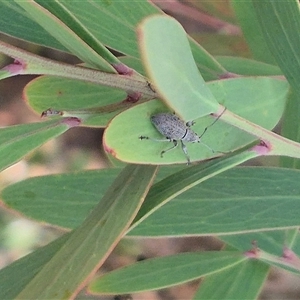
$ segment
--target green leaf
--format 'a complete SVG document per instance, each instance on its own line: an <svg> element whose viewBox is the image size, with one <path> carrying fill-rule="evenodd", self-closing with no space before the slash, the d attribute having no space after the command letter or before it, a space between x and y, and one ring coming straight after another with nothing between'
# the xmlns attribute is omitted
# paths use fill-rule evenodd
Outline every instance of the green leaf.
<svg viewBox="0 0 300 300"><path fill-rule="evenodd" d="M100 41L107 46L124 54L136 57L139 56L136 38L135 28L140 21L148 15L162 13L159 9L145 1L132 2L124 0L114 0L107 2L94 0L87 2L78 1L74 2L66 0L59 1L60 6L71 15L73 19L77 21L76 25L66 18L62 11L55 10L55 6L48 1L42 0L38 0L39 4L45 6L62 19L71 27L82 24L86 30L84 39L87 39L86 32L89 36L89 40L93 36L95 40Z"/></svg>
<svg viewBox="0 0 300 300"><path fill-rule="evenodd" d="M99 68L101 70L114 73L115 71L106 61L87 44L83 40L78 37L76 33L72 31L64 24L58 19L48 11L36 3L34 2L20 1L16 1L34 20L53 36L64 46L84 62L93 67Z"/></svg>
<svg viewBox="0 0 300 300"><path fill-rule="evenodd" d="M163 164L186 163L186 158L180 147L163 155L163 159L160 155L161 151L171 147L170 143L162 142L161 143L149 140L140 140L139 136L145 136L156 139L163 139L163 137L150 122L150 116L160 112L171 112L159 100L153 100L129 109L116 116L109 124L104 134L104 145L105 149L119 160L131 163L154 164ZM229 110L250 121L271 130L278 122L283 112L285 104L285 100L288 90L288 84L284 81L268 78L240 78L216 81L212 82L208 86L215 97L219 101ZM255 140L255 137L227 124L220 120L207 130L201 141L214 150L214 153L209 149L203 145L196 143L190 143L186 145L192 162L220 156L220 152L229 152L242 147ZM209 116L196 120L196 124L191 128L199 135L215 120Z"/></svg>
<svg viewBox="0 0 300 300"><path fill-rule="evenodd" d="M222 299L226 300L241 299L257 299L258 296L264 282L268 274L269 268L267 265L261 262L253 260L247 260L238 264L214 274L205 277L201 284L199 289L193 297L194 300L207 299Z"/></svg>
<svg viewBox="0 0 300 300"><path fill-rule="evenodd" d="M135 227L150 215L174 198L205 181L211 178L252 158L256 157L255 153L251 151L243 151L223 158L219 158L212 160L187 168L182 169L178 172L171 175L158 182L152 187L135 220L131 228L131 229Z"/></svg>
<svg viewBox="0 0 300 300"><path fill-rule="evenodd" d="M123 169L100 202L81 225L71 233L70 237L63 246L27 285L22 292L18 294L17 298L34 299L52 299L73 298L83 286L89 275L95 272L101 265L120 239L131 222L139 208L150 186L157 168L143 166L129 165ZM135 185L135 189L131 188Z"/></svg>
<svg viewBox="0 0 300 300"><path fill-rule="evenodd" d="M298 79L300 76L300 56L299 52L300 42L300 22L299 3L297 0L283 1L274 1L266 0L264 1L252 1L254 7L261 25L261 29L264 35L264 38L278 65L280 67L288 81L298 94L300 93L300 84Z"/></svg>
<svg viewBox="0 0 300 300"><path fill-rule="evenodd" d="M112 183L121 170L119 167L115 169L107 169L83 171L79 172L33 177L10 185L4 188L1 192L1 197L5 204L12 209L16 210L30 218L57 226L74 229L81 224L88 214L97 204L108 188ZM176 167L170 167L166 168L160 168L156 181L177 171L182 168Z"/></svg>
<svg viewBox="0 0 300 300"><path fill-rule="evenodd" d="M94 293L116 294L120 294L165 288L174 285L190 281L206 275L220 271L229 268L233 265L240 264L245 258L241 254L234 252L212 252L186 253L165 257L146 260L111 272L93 280L89 287L90 291Z"/></svg>
<svg viewBox="0 0 300 300"><path fill-rule="evenodd" d="M300 173L294 170L254 168L238 168L225 173L196 186L194 181L205 180L210 173L201 172L193 173L191 168L186 168L182 172L154 185L137 218L138 225L128 234L138 236L201 235L239 233L253 231L262 231L299 226L298 209L299 181ZM98 197L104 193L105 186L109 185L118 170L104 170L100 171L90 171L77 174L50 176L30 179L7 187L2 193L2 197L7 205L22 212L31 217L61 226L74 228L80 224L87 214L96 204ZM260 247L264 250L279 255L283 244L287 242L285 234L278 232L273 233L253 233L237 237L223 236L225 241L243 251L248 250L251 246L251 241L257 240ZM182 183L184 191L191 187L190 182L193 178L195 187L184 193L155 212L162 202L179 194L178 189ZM103 183L103 187L97 184L97 178ZM215 169L222 170L221 166L216 164ZM87 186L88 194L81 186ZM146 214L148 219L142 220Z"/></svg>
<svg viewBox="0 0 300 300"><path fill-rule="evenodd" d="M268 231L273 229L294 228L300 226L298 212L300 208L299 191L300 172L295 170L269 168L237 168L223 173L185 192L153 213L129 232L130 236L152 236L213 235L218 235L256 231ZM158 184L157 190L153 187L151 198L155 204L156 197L161 197L161 188Z"/></svg>
<svg viewBox="0 0 300 300"><path fill-rule="evenodd" d="M0 9L2 17L0 19L0 31L8 35L13 36L17 38L31 42L48 47L57 49L58 50L67 51L66 48L50 35L39 25L31 19L31 18L16 2L9 0L0 1Z"/></svg>
<svg viewBox="0 0 300 300"><path fill-rule="evenodd" d="M156 6L150 5L147 1L129 2L125 0L119 1L112 0L108 2L96 1L83 2L79 1L74 2L66 1L53 2L39 0L39 4L49 10L58 18L62 20L65 25L78 34L93 49L99 47L94 45L100 42L110 48L136 58L140 56L137 43L135 28L144 18L152 14L162 13ZM20 8L18 4L11 1L1 1L0 8L2 15L0 22L0 31L5 33L34 43L64 51L69 51L38 24L32 20L26 12ZM217 78L226 72L218 62L202 48L192 40L191 45L194 57L200 70L210 73L210 78ZM53 9L56 5L65 9ZM30 31L26 30L30 27Z"/></svg>
<svg viewBox="0 0 300 300"><path fill-rule="evenodd" d="M104 169L102 170L85 171L76 173L42 176L27 179L9 186L2 191L2 196L6 204L11 208L19 211L31 218L66 228L75 228L81 224L88 214L96 205L112 183L116 176L120 173L120 169Z"/></svg>
<svg viewBox="0 0 300 300"><path fill-rule="evenodd" d="M105 127L109 120L119 111L122 106L117 106L122 100L126 98L126 93L123 91L82 81L49 76L41 76L27 84L23 92L24 96L30 107L40 114L50 107L56 110L62 111L66 111L83 119L83 125L100 126ZM101 111L101 107L103 107L106 106L106 108Z"/></svg>
<svg viewBox="0 0 300 300"><path fill-rule="evenodd" d="M231 4L235 11L235 13L243 31L243 33L246 39L254 58L261 61L271 64L275 64L274 57L270 51L264 36L257 17L253 1L247 1L231 0ZM270 19L269 18L269 12L263 15L266 20Z"/></svg>
<svg viewBox="0 0 300 300"><path fill-rule="evenodd" d="M217 111L218 105L210 90L208 89L195 64L186 33L180 24L174 19L164 16L153 16L148 18L142 23L138 29L138 34L142 58L145 68L151 81L160 94L164 99L167 105L185 120L193 120Z"/></svg>
<svg viewBox="0 0 300 300"><path fill-rule="evenodd" d="M1 196L6 205L13 209L17 210L29 217L58 226L69 228L75 228L83 221L89 211L92 210L106 190L106 187L111 185L115 176L119 173L119 169L98 170L88 171L69 174L43 176L32 178L10 185L3 190ZM215 167L205 169L208 174L202 180L201 175L202 166L195 166L192 170L188 168L181 169L184 173L179 173L177 177L172 177L172 182L177 189L171 190L164 188L167 194L163 194L161 201L164 201L172 196L175 197L174 193L179 193L178 188L182 192L188 188L208 178L210 174L224 169L224 165L217 164L214 160ZM152 200L158 200L147 196L146 202L151 202L144 208L138 213L143 215L149 212L154 206L161 204ZM178 171L179 167L167 167L160 170L158 178L171 174ZM248 154L243 154L241 160L241 157L230 159L228 165L235 165L239 162L244 161ZM87 189L82 189L83 184ZM101 186L97 182L102 182Z"/></svg>
<svg viewBox="0 0 300 300"><path fill-rule="evenodd" d="M113 49L118 51L135 57L139 56L138 48L136 39L135 28L140 21L145 17L151 14L156 14L161 12L159 9L145 1L133 2L129 2L125 0L119 1L112 0L108 2L98 1L81 2L59 1L60 4L64 6L79 24L83 24L86 29L92 35L99 41ZM1 1L0 6L3 17L0 21L0 30L7 34L35 43L60 50L66 51L66 48L63 46L38 24L32 20L26 12L20 8L18 4L11 1ZM39 5L44 5L49 8L49 1L38 1ZM63 21L68 23L68 19ZM58 12L53 11L54 14Z"/></svg>
<svg viewBox="0 0 300 300"><path fill-rule="evenodd" d="M47 141L61 134L73 126L79 125L80 121L78 119L68 118L58 119L45 122L17 125L4 128L0 129L0 171L10 166L15 163L19 160L25 155L43 144Z"/></svg>
<svg viewBox="0 0 300 300"><path fill-rule="evenodd" d="M38 249L32 253L21 258L4 268L0 270L0 283L1 287L0 292L0 299L15 299L18 294L22 291L41 269L46 263L48 263L55 254L64 244L67 240L71 234L66 234L47 245Z"/></svg>
<svg viewBox="0 0 300 300"><path fill-rule="evenodd" d="M300 142L300 126L299 122L300 108L300 104L299 97L295 90L291 88L288 99L285 111L282 119L281 126L281 135L285 137L294 141ZM293 157L288 157L282 156L284 157L280 157L280 166L288 168L295 168L300 169L300 160Z"/></svg>
<svg viewBox="0 0 300 300"><path fill-rule="evenodd" d="M98 54L110 64L105 64L105 68L109 67L108 71L109 70L114 72L115 70L110 66L113 64L118 64L119 62L118 58L115 56L100 42L101 40L96 38L94 35L86 25L86 23L89 23L88 20L83 20L86 22L81 22L67 6L61 1L46 1L40 0L36 2L38 2L41 6L45 8L55 16L67 26L71 30L84 42L86 47L91 49L93 53L94 52ZM55 29L50 27L49 28L52 35L60 37L60 35L52 29ZM84 61L88 61L90 57L86 56ZM42 22L38 22L41 24L45 24L43 19ZM63 40L63 45L67 42ZM74 4L70 7L74 8ZM76 52L79 50L75 48ZM82 53L79 54L82 55Z"/></svg>
<svg viewBox="0 0 300 300"><path fill-rule="evenodd" d="M226 69L209 53L202 47L197 43L194 40L190 39L190 45L194 60L201 74L206 81L211 80L216 80L226 76L227 72L228 73Z"/></svg>

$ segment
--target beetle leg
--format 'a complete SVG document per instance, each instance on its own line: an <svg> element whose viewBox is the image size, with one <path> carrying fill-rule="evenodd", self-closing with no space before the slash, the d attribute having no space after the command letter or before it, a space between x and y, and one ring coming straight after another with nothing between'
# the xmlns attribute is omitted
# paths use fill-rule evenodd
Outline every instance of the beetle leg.
<svg viewBox="0 0 300 300"><path fill-rule="evenodd" d="M190 157L189 157L186 145L182 142L182 139L181 141L181 146L184 153L187 159L187 165L191 164L190 163Z"/></svg>
<svg viewBox="0 0 300 300"><path fill-rule="evenodd" d="M157 142L169 142L172 140L168 138L161 139L157 139L146 136L140 136L139 139L141 140L145 139Z"/></svg>
<svg viewBox="0 0 300 300"><path fill-rule="evenodd" d="M166 150L163 150L161 153L161 157L163 157L163 154L177 147L178 143L177 140L173 140L174 145L170 148Z"/></svg>
<svg viewBox="0 0 300 300"><path fill-rule="evenodd" d="M217 151L214 150L209 146L201 141L198 142L200 143L210 150L213 154L214 153ZM218 150L217 152L219 152Z"/></svg>
<svg viewBox="0 0 300 300"><path fill-rule="evenodd" d="M226 110L227 108L225 107L221 114L217 116L217 117L211 124L207 126L199 137L200 138L204 135L208 128L215 124L220 118Z"/></svg>

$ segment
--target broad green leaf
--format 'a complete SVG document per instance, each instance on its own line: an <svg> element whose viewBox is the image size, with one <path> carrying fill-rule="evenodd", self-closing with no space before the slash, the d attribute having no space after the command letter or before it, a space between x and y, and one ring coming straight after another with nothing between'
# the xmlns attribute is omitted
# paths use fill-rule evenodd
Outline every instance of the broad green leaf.
<svg viewBox="0 0 300 300"><path fill-rule="evenodd" d="M23 156L45 143L47 141L61 134L67 130L71 127L79 125L80 121L78 119L68 118L64 118L62 119L36 123L26 124L10 126L5 128L0 129L0 171L10 166L15 163L19 160L23 158Z"/></svg>
<svg viewBox="0 0 300 300"><path fill-rule="evenodd" d="M258 296L264 282L268 274L269 269L268 265L258 261L252 260L245 260L239 264L235 265L220 272L209 275L201 282L200 287L193 298L194 300L209 299L222 299L226 300L241 299L257 299Z"/></svg>
<svg viewBox="0 0 300 300"><path fill-rule="evenodd" d="M123 91L107 87L85 82L70 79L66 79L50 76L42 76L30 82L24 89L24 96L30 107L34 109L39 114L50 107L56 110L66 111L83 119L83 125L100 126L105 127L109 120L119 112L122 107L121 103L126 97L126 93Z"/></svg>
<svg viewBox="0 0 300 300"><path fill-rule="evenodd" d="M16 298L37 299L52 299L73 298L83 286L90 275L94 273L105 260L108 255L120 239L136 214L152 182L156 168L142 166L130 165L124 168L105 194L102 200L93 210L82 224L71 233L70 237L63 246L27 285L24 289Z"/></svg>
<svg viewBox="0 0 300 300"><path fill-rule="evenodd" d="M186 158L182 150L179 145L176 149L164 154L163 159L160 155L161 151L165 150L171 147L172 143L162 142L157 142L150 140L140 140L139 136L145 136L156 139L163 139L163 137L150 122L150 116L160 112L171 112L159 100L153 100L127 110L116 116L109 124L104 135L104 146L106 150L119 160L131 163L154 164L163 164L186 163ZM288 90L288 84L284 81L268 78L260 77L262 78L240 78L216 81L212 82L208 86L217 100L229 110L250 121L271 130L278 122L283 112L285 105L285 100ZM188 143L187 146L191 161L195 161L207 159L217 156L220 156L220 152L229 152L242 147L256 139L255 137L229 125L220 120L207 130L201 141L214 150L214 154L209 148L197 143ZM214 119L209 116L196 120L196 124L191 128L200 135L208 125L212 123Z"/></svg>
<svg viewBox="0 0 300 300"><path fill-rule="evenodd" d="M93 280L89 287L91 293L110 294L120 294L165 288L174 285L190 281L199 278L208 274L215 273L228 268L234 265L239 264L246 258L237 252L212 252L184 253L165 257L150 259L113 271Z"/></svg>
<svg viewBox="0 0 300 300"><path fill-rule="evenodd" d="M138 30L138 35L142 59L146 70L150 80L169 107L185 120L193 120L209 114L218 110L218 104L210 91L207 87L195 64L186 33L180 24L174 19L164 16L152 16L143 21Z"/></svg>
<svg viewBox="0 0 300 300"><path fill-rule="evenodd" d="M273 229L294 228L299 227L300 191L299 186L300 172L295 170L268 168L250 168L237 168L220 174L185 192L153 213L129 232L130 236L152 236L213 235L218 235L259 231L269 231ZM160 197L160 188L155 192L155 185L153 189L152 201L156 201L156 197ZM251 241L249 236L249 246ZM168 182L166 177L165 182Z"/></svg>
<svg viewBox="0 0 300 300"><path fill-rule="evenodd" d="M247 1L231 0L232 5L235 11L235 13L243 31L243 33L247 41L254 58L261 61L271 64L275 64L274 58L270 51L265 39L256 14L253 1ZM269 21L266 22L270 22L269 13L263 14L265 19ZM272 23L269 24L272 26Z"/></svg>
<svg viewBox="0 0 300 300"><path fill-rule="evenodd" d="M53 175L31 178L18 182L7 187L3 190L1 196L6 205L22 213L31 218L58 226L69 228L75 228L83 221L89 211L92 210L106 190L118 173L120 169L110 169L108 170L86 171L73 174ZM181 168L181 172L175 174L170 179L175 189L165 188L169 185L163 182L154 188L153 192L148 195L146 199L145 204L139 213L138 219L142 218L157 206L159 207L163 201L174 198L177 195L224 169L224 162L219 163L215 160L212 165L211 162L189 168ZM178 170L178 167L161 168L157 178L161 178L174 173ZM242 162L248 157L246 153L236 158L229 159L225 167L231 166ZM165 191L157 198L157 189ZM86 186L83 190L82 186Z"/></svg>
<svg viewBox="0 0 300 300"><path fill-rule="evenodd" d="M216 235L254 231L262 231L300 226L297 212L299 189L298 183L300 175L298 171L281 169L245 168L239 168L227 172L203 183L184 193L152 214L128 234L141 236L148 235L154 236L173 235ZM62 176L58 175L30 179L7 187L2 193L2 197L7 205L33 218L59 226L73 228L79 225L91 209L96 205L98 197L104 193L105 187L109 185L118 170L107 170L103 171L92 171ZM243 251L250 249L252 240L257 240L259 247L266 251L279 255L283 244L287 243L285 235L279 232L272 233L253 233L236 237L223 236L223 240ZM162 202L172 195L178 193L177 188L181 182L186 190L190 187L187 181L189 177L179 173L174 177L167 178L163 181L154 185L138 217L137 222L156 207L162 204L156 200L162 198ZM200 181L201 173L191 174L193 179ZM87 186L88 193L82 189L82 185ZM97 183L97 178L103 183L103 187ZM185 173L191 173L188 167ZM215 167L220 169L220 164Z"/></svg>
<svg viewBox="0 0 300 300"><path fill-rule="evenodd" d="M211 178L252 158L257 157L256 153L252 151L248 151L244 149L244 151L227 156L223 158L219 158L212 160L187 168L181 170L169 176L158 182L151 188L147 197L136 217L130 230L142 222L161 207L176 197L194 187Z"/></svg>
<svg viewBox="0 0 300 300"><path fill-rule="evenodd" d="M300 42L300 18L299 3L297 0L281 1L274 1L267 0L263 1L252 1L254 7L261 26L261 30L264 34L264 38L278 65L291 85L295 90L295 91L299 96L300 90L300 85L299 81L300 73L300 56L299 52Z"/></svg>
<svg viewBox="0 0 300 300"><path fill-rule="evenodd" d="M93 67L99 68L101 70L114 73L115 71L112 66L107 63L99 54L86 43L73 31L64 24L57 18L48 11L36 3L32 1L31 2L25 1L15 1L19 5L40 25L60 42L64 46L84 62ZM101 47L99 42L97 51ZM102 52L99 50L101 54Z"/></svg>
<svg viewBox="0 0 300 300"><path fill-rule="evenodd" d="M81 224L91 210L94 208L118 174L120 173L120 169L104 169L102 170L96 170L65 174L42 176L27 179L9 186L4 189L1 196L5 203L11 208L17 210L28 217L41 221L67 228L75 228Z"/></svg>
<svg viewBox="0 0 300 300"><path fill-rule="evenodd" d="M70 234L66 234L47 245L38 249L32 253L23 257L4 268L0 270L0 283L1 287L0 292L0 299L15 299L18 294L22 291L41 269L46 263L48 263L55 254L64 244L70 236Z"/></svg>
<svg viewBox="0 0 300 300"><path fill-rule="evenodd" d="M5 204L12 209L16 210L28 217L36 220L67 228L73 229L80 225L86 217L90 211L94 208L118 174L119 174L121 169L109 169L93 170L71 173L41 176L30 178L24 180L8 186L2 191L1 197ZM161 168L155 180L159 180L181 169L177 167L170 167L166 168Z"/></svg>

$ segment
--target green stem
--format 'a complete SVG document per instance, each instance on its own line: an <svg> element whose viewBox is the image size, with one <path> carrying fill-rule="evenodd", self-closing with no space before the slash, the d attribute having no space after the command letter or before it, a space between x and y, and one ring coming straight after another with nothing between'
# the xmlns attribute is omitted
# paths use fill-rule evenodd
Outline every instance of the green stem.
<svg viewBox="0 0 300 300"><path fill-rule="evenodd" d="M0 52L9 56L19 61L25 65L23 70L19 74L49 75L51 75L74 79L90 82L124 90L128 92L140 92L145 98L150 99L158 97L157 93L153 91L146 80L142 77L137 78L136 76L113 74L103 72L96 70L78 66L69 65L65 63L53 61L39 56L0 41Z"/></svg>

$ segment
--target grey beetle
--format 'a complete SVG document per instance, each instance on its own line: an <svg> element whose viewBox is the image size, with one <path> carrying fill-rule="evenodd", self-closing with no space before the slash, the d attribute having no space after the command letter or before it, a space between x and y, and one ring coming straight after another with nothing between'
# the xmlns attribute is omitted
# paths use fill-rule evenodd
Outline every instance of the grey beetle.
<svg viewBox="0 0 300 300"><path fill-rule="evenodd" d="M183 142L199 143L201 138L206 131L208 127L212 126L219 118L223 113L216 118L213 123L204 129L203 133L199 137L190 127L196 123L192 122L194 121L185 123L185 122L175 115L170 113L161 113L152 115L150 119L152 123L156 128L166 139L154 139L146 136L142 136L138 137L142 140L145 139L162 142L170 142L172 141L174 145L170 148L161 152L161 157L163 157L163 154L177 147L179 141L181 142L181 146L187 160L187 164L190 164L190 157L189 157L186 145ZM213 152L215 151L207 145L203 143L201 143Z"/></svg>

